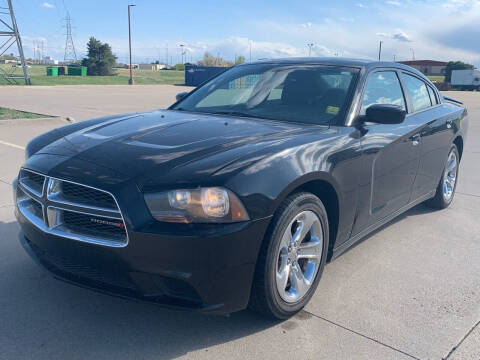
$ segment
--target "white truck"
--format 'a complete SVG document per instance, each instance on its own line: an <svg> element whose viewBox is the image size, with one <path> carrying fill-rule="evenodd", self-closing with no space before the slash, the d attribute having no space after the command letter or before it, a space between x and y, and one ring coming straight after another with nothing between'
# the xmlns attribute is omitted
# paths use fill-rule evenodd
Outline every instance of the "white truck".
<svg viewBox="0 0 480 360"><path fill-rule="evenodd" d="M451 77L451 84L454 89L465 90L476 90L480 91L480 70L477 69L473 70L453 70Z"/></svg>

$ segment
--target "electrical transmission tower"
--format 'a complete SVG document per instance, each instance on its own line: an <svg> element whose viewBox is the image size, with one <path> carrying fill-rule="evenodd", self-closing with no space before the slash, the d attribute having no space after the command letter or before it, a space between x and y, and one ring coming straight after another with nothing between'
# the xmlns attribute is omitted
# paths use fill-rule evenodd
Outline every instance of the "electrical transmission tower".
<svg viewBox="0 0 480 360"><path fill-rule="evenodd" d="M12 46L16 43L17 44L20 62L23 72L23 76L14 73L17 68L16 64L9 69L0 67L0 77L2 77L10 84L17 84L16 79L24 79L26 85L30 85L30 80L27 67L26 66L23 50L21 39L18 29L11 0L7 0L6 3L7 7L1 5L5 5L4 1L0 1L0 38L6 38L6 41L0 40L0 56L4 54Z"/></svg>
<svg viewBox="0 0 480 360"><path fill-rule="evenodd" d="M66 41L65 45L64 62L76 62L77 58L75 49L72 37L71 22L71 18L68 11L65 19L66 23Z"/></svg>

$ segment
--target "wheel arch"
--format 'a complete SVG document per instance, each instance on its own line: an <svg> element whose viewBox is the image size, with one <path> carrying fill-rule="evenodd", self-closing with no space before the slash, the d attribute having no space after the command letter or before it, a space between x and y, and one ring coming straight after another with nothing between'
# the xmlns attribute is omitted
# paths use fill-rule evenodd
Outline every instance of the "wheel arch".
<svg viewBox="0 0 480 360"><path fill-rule="evenodd" d="M457 147L459 154L460 159L461 161L462 157L464 147L464 143L463 139L461 135L458 135L454 140L453 142Z"/></svg>
<svg viewBox="0 0 480 360"><path fill-rule="evenodd" d="M335 242L337 236L340 217L340 206L341 208L338 186L333 178L327 173L319 172L306 175L300 178L285 188L283 192L276 199L272 213L275 213L282 202L290 195L294 193L303 191L312 193L320 199L325 207L327 214L329 225L329 238L328 255L327 259L331 258L332 253Z"/></svg>

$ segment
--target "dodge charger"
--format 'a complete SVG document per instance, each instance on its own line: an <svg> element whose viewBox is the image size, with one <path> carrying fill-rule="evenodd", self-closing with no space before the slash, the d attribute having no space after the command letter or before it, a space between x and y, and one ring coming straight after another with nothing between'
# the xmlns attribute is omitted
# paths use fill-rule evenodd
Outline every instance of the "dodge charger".
<svg viewBox="0 0 480 360"><path fill-rule="evenodd" d="M396 63L330 58L293 58L255 62L232 67L188 93L179 93L175 103L169 109L112 116L69 124L34 138L26 147L26 160L14 182L15 212L21 228L19 240L27 252L58 279L109 294L148 301L169 307L221 314L228 314L248 307L269 317L284 319L301 310L313 296L325 265L370 233L417 204L423 203L435 209L447 208L453 199L468 126L468 114L460 101L442 95L424 75L412 68Z"/></svg>

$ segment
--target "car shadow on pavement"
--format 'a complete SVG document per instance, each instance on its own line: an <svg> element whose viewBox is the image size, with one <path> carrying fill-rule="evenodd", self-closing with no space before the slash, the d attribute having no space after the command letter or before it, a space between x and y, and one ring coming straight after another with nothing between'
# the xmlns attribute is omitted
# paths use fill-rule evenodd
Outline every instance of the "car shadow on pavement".
<svg viewBox="0 0 480 360"><path fill-rule="evenodd" d="M209 347L233 341L259 332L281 323L260 317L249 311L244 311L225 317L164 309L156 305L122 299L98 293L58 281L41 268L28 257L18 241L18 226L16 222L0 222L0 335L0 358L13 359L36 358L62 359L113 358L129 358L142 359L146 358L167 359L178 357L197 350L207 351Z"/></svg>
<svg viewBox="0 0 480 360"><path fill-rule="evenodd" d="M340 255L341 256L349 252L354 249L365 241L372 237L384 229L405 219L409 217L426 214L432 212L439 211L438 210L430 208L422 203L415 206L409 210L403 213L391 220L386 223L362 238Z"/></svg>

